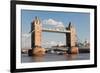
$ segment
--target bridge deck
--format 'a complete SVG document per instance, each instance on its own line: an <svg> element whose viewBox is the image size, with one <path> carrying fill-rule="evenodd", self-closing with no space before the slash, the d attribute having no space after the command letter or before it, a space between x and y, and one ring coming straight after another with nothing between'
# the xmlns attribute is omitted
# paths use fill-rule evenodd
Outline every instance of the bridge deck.
<svg viewBox="0 0 100 73"><path fill-rule="evenodd" d="M70 31L66 30L68 31L62 30L54 30L46 29L42 29L42 31L47 32L51 32L62 33L70 33Z"/></svg>

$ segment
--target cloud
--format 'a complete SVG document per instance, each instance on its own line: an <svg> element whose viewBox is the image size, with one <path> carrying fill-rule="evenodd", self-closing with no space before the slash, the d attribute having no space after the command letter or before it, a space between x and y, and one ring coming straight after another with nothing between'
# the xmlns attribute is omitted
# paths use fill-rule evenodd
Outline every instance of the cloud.
<svg viewBox="0 0 100 73"><path fill-rule="evenodd" d="M21 48L25 48L30 49L31 47L31 35L26 33L25 33L23 35L22 33L21 40Z"/></svg>
<svg viewBox="0 0 100 73"><path fill-rule="evenodd" d="M55 41L46 41L46 40L42 42L42 47L47 48L51 48L51 46L56 46L57 44L57 42Z"/></svg>
<svg viewBox="0 0 100 73"><path fill-rule="evenodd" d="M26 37L26 38L30 36L30 34L25 33L23 34L22 32L22 37Z"/></svg>
<svg viewBox="0 0 100 73"><path fill-rule="evenodd" d="M55 20L51 19L46 19L48 20L43 20L43 24L50 25L57 25L57 22Z"/></svg>
<svg viewBox="0 0 100 73"><path fill-rule="evenodd" d="M50 44L52 45L56 45L58 44L54 41L50 41Z"/></svg>
<svg viewBox="0 0 100 73"><path fill-rule="evenodd" d="M53 25L55 27L64 27L63 23L59 21L57 21L53 19L50 18L50 19L43 20L43 25Z"/></svg>
<svg viewBox="0 0 100 73"><path fill-rule="evenodd" d="M64 28L64 25L62 23L56 26L58 28Z"/></svg>
<svg viewBox="0 0 100 73"><path fill-rule="evenodd" d="M42 44L45 45L55 45L58 44L54 41L43 41Z"/></svg>
<svg viewBox="0 0 100 73"><path fill-rule="evenodd" d="M55 41L51 40L53 41L50 41L46 42L48 41L43 41L42 43L42 47L47 48L52 48L50 47L55 46L59 45L60 46L65 45L65 42L59 41Z"/></svg>

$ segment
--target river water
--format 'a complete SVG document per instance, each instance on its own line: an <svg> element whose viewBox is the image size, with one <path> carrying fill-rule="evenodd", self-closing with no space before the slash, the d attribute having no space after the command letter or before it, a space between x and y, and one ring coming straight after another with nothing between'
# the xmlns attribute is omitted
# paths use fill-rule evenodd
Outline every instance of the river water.
<svg viewBox="0 0 100 73"><path fill-rule="evenodd" d="M54 61L67 61L71 60L69 61L74 60L89 60L90 58L90 53L80 53L78 54L73 54L65 55L67 54L62 55L52 54L46 54L43 56L35 56L31 57L33 56L28 56L28 54L22 54L21 57L21 62L24 63L37 62L47 62L51 61L49 62Z"/></svg>

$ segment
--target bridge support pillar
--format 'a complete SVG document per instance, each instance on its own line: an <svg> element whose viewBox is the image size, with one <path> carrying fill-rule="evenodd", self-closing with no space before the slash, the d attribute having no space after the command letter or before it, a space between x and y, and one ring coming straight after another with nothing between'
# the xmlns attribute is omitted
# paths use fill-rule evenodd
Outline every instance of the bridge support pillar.
<svg viewBox="0 0 100 73"><path fill-rule="evenodd" d="M78 47L76 47L77 45L77 39L76 32L74 26L73 27L70 21L69 24L67 28L65 29L70 31L70 33L66 33L66 44L68 48L69 46L68 53L78 53Z"/></svg>
<svg viewBox="0 0 100 73"><path fill-rule="evenodd" d="M32 55L44 55L45 53L45 49L41 47L41 36L42 32L42 28L41 24L42 26L41 22L38 17L34 17L36 18L32 21L31 26L31 32L32 30L31 37L31 45L32 51L31 49L32 53L31 51Z"/></svg>

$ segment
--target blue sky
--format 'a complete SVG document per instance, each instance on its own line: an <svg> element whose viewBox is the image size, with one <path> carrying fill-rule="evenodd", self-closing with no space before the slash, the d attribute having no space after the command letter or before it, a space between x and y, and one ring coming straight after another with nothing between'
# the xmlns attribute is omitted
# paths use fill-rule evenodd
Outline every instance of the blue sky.
<svg viewBox="0 0 100 73"><path fill-rule="evenodd" d="M87 39L88 41L90 38L90 14L88 13L70 12L62 12L46 11L42 11L26 10L22 10L21 13L21 18L22 30L22 34L26 34L30 31L31 25L32 20L36 17L34 16L38 16L40 19L42 23L42 26L45 27L54 27L58 26L57 24L61 25L61 26L63 25L64 27L68 26L68 23L71 22L72 22L72 23L76 29L77 34L78 38L78 39L83 40ZM43 41L42 39L42 43L44 43L46 39L46 41L51 41L52 44L56 43L54 42L58 43L57 42L65 44L65 34L51 33L47 32L43 32L42 37ZM52 21L51 25L47 22ZM46 38L45 40L43 39ZM22 41L24 41L23 39Z"/></svg>

